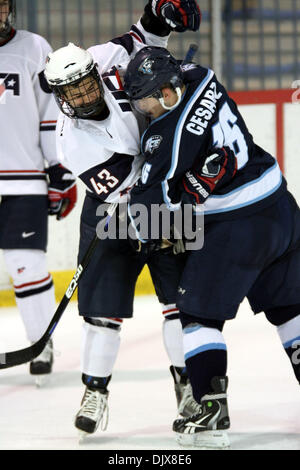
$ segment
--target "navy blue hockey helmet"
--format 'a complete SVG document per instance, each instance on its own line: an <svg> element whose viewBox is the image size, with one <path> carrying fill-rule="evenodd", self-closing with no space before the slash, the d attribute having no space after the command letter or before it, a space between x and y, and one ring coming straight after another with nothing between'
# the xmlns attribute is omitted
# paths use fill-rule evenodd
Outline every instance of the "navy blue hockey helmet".
<svg viewBox="0 0 300 470"><path fill-rule="evenodd" d="M160 90L164 85L169 84L175 89L183 85L182 72L180 66L176 59L175 59L166 48L147 46L139 51L129 64L124 79L124 89L128 96L132 100L137 100L151 96L157 97L161 96Z"/></svg>
<svg viewBox="0 0 300 470"><path fill-rule="evenodd" d="M0 14L1 12L0 20L0 38L4 39L8 39L10 35L14 22L15 22L16 10L15 0L10 0L6 1L1 1L0 4ZM8 13L6 17L2 14L8 9Z"/></svg>

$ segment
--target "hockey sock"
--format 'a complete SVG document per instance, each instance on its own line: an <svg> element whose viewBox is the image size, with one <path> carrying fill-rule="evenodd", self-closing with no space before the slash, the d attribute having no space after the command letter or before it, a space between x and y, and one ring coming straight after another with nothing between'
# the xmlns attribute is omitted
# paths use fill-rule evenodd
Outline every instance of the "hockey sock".
<svg viewBox="0 0 300 470"><path fill-rule="evenodd" d="M110 324L107 318L102 321L107 326L102 326L94 325L85 321L83 325L82 332L81 355L81 370L83 374L97 378L108 378L112 373L113 367L115 363L119 349L120 343L120 336L119 332L120 328L115 329L115 323ZM100 317L94 320L96 320L98 324L101 324Z"/></svg>
<svg viewBox="0 0 300 470"><path fill-rule="evenodd" d="M102 393L107 392L107 387L111 379L111 376L105 377L100 377L90 376L83 373L82 376L82 380L83 384L93 389L93 388L98 390L102 392Z"/></svg>
<svg viewBox="0 0 300 470"><path fill-rule="evenodd" d="M284 348L290 360L296 377L300 384L300 314L298 316L287 322L277 327L278 333Z"/></svg>
<svg viewBox="0 0 300 470"><path fill-rule="evenodd" d="M211 392L211 382L214 376L226 376L227 366L227 350L223 334L216 328L207 327L197 322L198 323L192 323L183 328L183 345L186 365L193 391L193 395L196 401L200 403L203 396Z"/></svg>
<svg viewBox="0 0 300 470"><path fill-rule="evenodd" d="M300 316L298 313L300 309L300 305L299 305L276 308L265 312L267 319L276 327L283 346L290 360L297 380L300 384Z"/></svg>
<svg viewBox="0 0 300 470"><path fill-rule="evenodd" d="M179 319L179 313L175 306L173 306L173 310L170 306L166 306L163 312L165 319L163 323L163 335L164 345L168 356L171 363L174 367L180 368L184 368L185 366L183 348L183 335L181 323Z"/></svg>
<svg viewBox="0 0 300 470"><path fill-rule="evenodd" d="M8 271L13 280L17 306L20 312L26 330L27 336L30 342L36 342L43 334L47 328L52 317L55 311L55 297L52 276L48 273L46 265L46 254L40 250L27 250L4 250L4 257Z"/></svg>

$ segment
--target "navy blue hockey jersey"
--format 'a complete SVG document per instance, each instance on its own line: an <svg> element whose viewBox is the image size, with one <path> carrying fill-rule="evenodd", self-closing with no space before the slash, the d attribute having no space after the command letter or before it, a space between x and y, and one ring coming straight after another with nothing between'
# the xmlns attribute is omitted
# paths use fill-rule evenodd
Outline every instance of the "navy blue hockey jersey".
<svg viewBox="0 0 300 470"><path fill-rule="evenodd" d="M257 211L275 202L286 189L286 184L276 159L267 152L255 144L235 103L229 96L225 89L218 81L212 70L198 66L193 68L189 66L184 73L184 79L186 90L178 107L153 121L142 137L142 151L146 159L139 183L131 190L131 204L144 204L150 208L151 204L165 204L172 212L180 208L182 187L180 183L185 172L194 166L199 167L212 152L213 147L221 148L228 145L237 156L238 170L235 176L230 182L214 192L201 207L205 215L205 221L237 218Z"/></svg>

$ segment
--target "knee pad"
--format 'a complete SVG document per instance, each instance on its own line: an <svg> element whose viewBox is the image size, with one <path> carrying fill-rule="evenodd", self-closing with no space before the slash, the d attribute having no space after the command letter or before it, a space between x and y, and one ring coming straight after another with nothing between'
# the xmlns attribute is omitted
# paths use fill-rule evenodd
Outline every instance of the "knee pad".
<svg viewBox="0 0 300 470"><path fill-rule="evenodd" d="M300 304L289 306L288 306L271 309L265 311L265 315L268 321L273 325L278 327L300 315Z"/></svg>
<svg viewBox="0 0 300 470"><path fill-rule="evenodd" d="M24 250L20 249L14 250L3 250L3 254L7 269L9 274L13 280L14 284L18 286L18 285L28 282L40 281L49 275L47 267L46 253L41 250L36 250L28 249Z"/></svg>
<svg viewBox="0 0 300 470"><path fill-rule="evenodd" d="M209 328L213 328L218 330L222 332L224 327L225 321L211 319L207 319L189 315L184 313L180 311L179 317L182 325L182 328L186 328L189 325L194 324L198 324L205 327Z"/></svg>

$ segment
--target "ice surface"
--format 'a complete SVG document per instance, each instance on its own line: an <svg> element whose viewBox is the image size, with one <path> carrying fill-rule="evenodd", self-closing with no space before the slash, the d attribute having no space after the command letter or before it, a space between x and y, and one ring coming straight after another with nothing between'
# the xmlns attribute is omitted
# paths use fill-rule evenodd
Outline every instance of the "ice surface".
<svg viewBox="0 0 300 470"><path fill-rule="evenodd" d="M160 305L154 296L136 298L135 304L135 318L124 322L121 347L110 386L109 410L110 414L108 430L88 437L84 443L79 445L77 431L73 425L73 419L79 407L83 391L80 369L80 344L81 320L78 316L76 303L70 304L54 334L55 349L61 354L55 358L54 372L48 385L41 389L35 387L33 378L28 374L28 364L0 372L0 449L117 450L180 450L172 433L172 423L176 415L175 397L172 380L169 371L169 361L163 346L161 331L162 322ZM300 391L274 327L268 323L263 315L253 316L246 301L241 307L237 319L228 323L224 330L229 352L229 403L232 426L230 430L232 449L257 449L300 450ZM26 346L25 334L18 311L13 308L0 308L0 353Z"/></svg>

